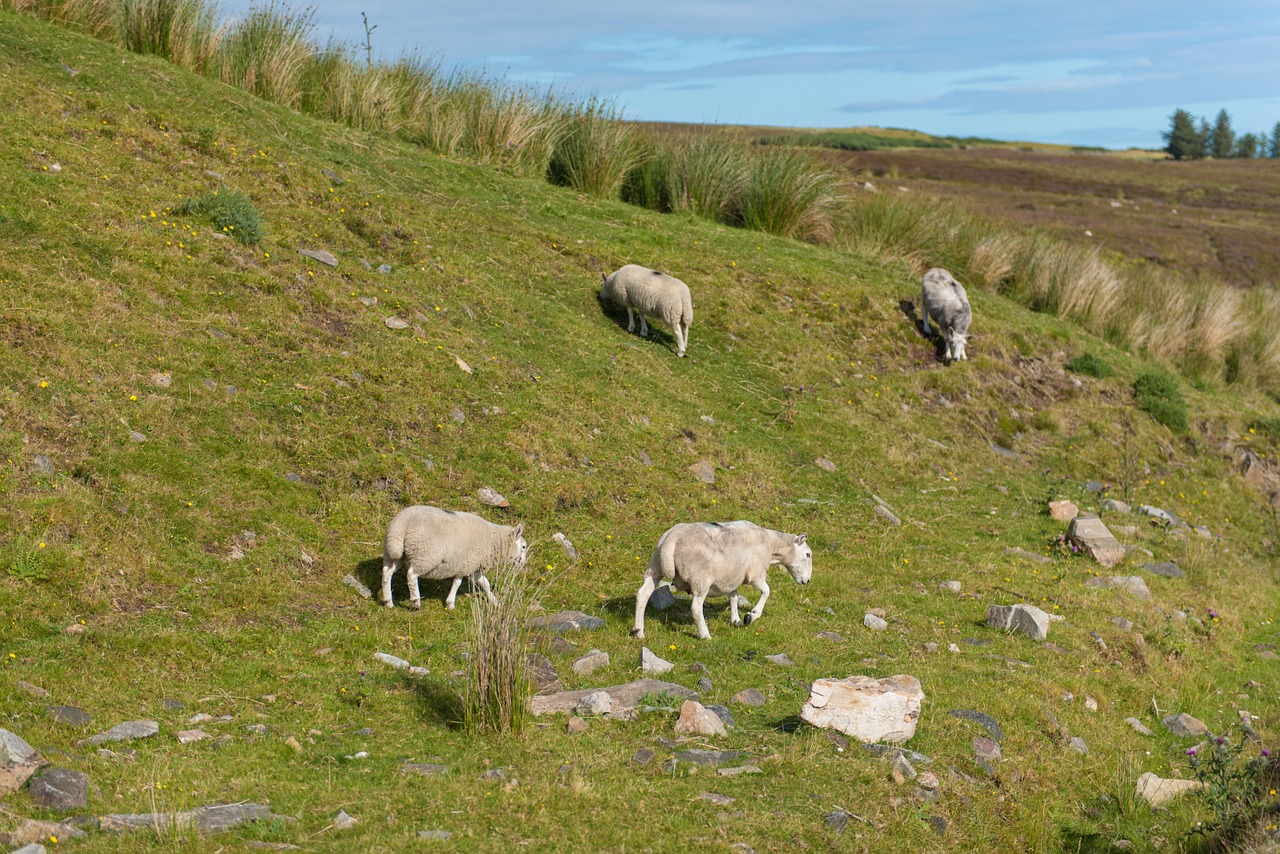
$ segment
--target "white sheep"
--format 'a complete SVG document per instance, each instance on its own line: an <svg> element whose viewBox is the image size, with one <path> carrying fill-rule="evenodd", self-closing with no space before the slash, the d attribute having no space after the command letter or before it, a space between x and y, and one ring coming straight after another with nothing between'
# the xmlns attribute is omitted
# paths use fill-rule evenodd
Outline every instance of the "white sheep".
<svg viewBox="0 0 1280 854"><path fill-rule="evenodd" d="M680 523L667 530L658 541L636 599L635 624L631 636L644 638L644 616L648 600L659 583L670 583L678 590L692 594L692 611L700 639L711 638L703 614L703 603L708 596L729 596L732 626L746 625L760 618L770 593L767 578L767 567L778 563L787 567L796 582L807 585L812 575L812 549L806 544L807 534L795 535L761 527L747 520L723 523ZM744 583L756 587L762 594L755 607L739 620L738 603L748 607L750 603L736 592Z"/></svg>
<svg viewBox="0 0 1280 854"><path fill-rule="evenodd" d="M407 581L410 594L410 608L421 608L418 578L434 580L453 578L453 583L445 601L446 608L454 609L457 592L464 578L468 578L485 593L491 602L495 601L485 572L506 564L522 569L527 559L528 545L522 536L523 524L513 527L494 524L472 513L446 510L430 506L418 505L403 509L390 521L384 542L381 601L388 608L392 607L391 580L403 561L407 566Z"/></svg>
<svg viewBox="0 0 1280 854"><path fill-rule="evenodd" d="M681 281L658 271L638 265L628 264L609 275L601 274L602 280L600 299L614 302L626 308L628 313L628 332L635 332L635 313L640 315L641 337L648 337L647 316L660 318L672 326L677 345L677 356L685 357L688 340L688 333L693 317L693 308L689 288Z"/></svg>
<svg viewBox="0 0 1280 854"><path fill-rule="evenodd" d="M966 360L965 347L972 314L964 287L946 269L934 268L925 273L922 280L922 325L925 336L931 335L930 316L937 323L946 346L946 358L951 361Z"/></svg>

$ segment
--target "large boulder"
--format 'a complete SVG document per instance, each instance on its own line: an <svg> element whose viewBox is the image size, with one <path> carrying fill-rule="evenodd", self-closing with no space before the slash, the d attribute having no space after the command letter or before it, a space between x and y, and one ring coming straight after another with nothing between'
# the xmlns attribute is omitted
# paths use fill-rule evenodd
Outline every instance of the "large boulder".
<svg viewBox="0 0 1280 854"><path fill-rule="evenodd" d="M1177 779L1164 779L1150 772L1145 772L1138 779L1136 789L1136 795L1146 801L1153 807L1162 806L1185 793L1199 790L1205 787L1205 783L1193 780Z"/></svg>
<svg viewBox="0 0 1280 854"><path fill-rule="evenodd" d="M0 795L17 791L37 769L48 763L38 752L20 737L6 729L0 728Z"/></svg>
<svg viewBox="0 0 1280 854"><path fill-rule="evenodd" d="M814 726L835 729L866 744L885 741L899 743L909 740L914 734L924 698L920 682L910 675L897 675L881 679L854 674L844 679L819 679L811 685L809 698L801 710L801 718Z"/></svg>
<svg viewBox="0 0 1280 854"><path fill-rule="evenodd" d="M679 718L675 726L675 732L676 736L693 735L704 736L727 735L724 723L718 715L694 700L686 700L681 706Z"/></svg>
<svg viewBox="0 0 1280 854"><path fill-rule="evenodd" d="M1097 515L1087 514L1077 515L1071 522L1067 534L1069 540L1105 567L1111 567L1122 561L1125 555L1124 548Z"/></svg>
<svg viewBox="0 0 1280 854"><path fill-rule="evenodd" d="M1035 640L1043 640L1047 637L1050 619L1048 614L1035 606L1024 604L1006 606L990 605L987 611L986 622L989 627L1018 631Z"/></svg>

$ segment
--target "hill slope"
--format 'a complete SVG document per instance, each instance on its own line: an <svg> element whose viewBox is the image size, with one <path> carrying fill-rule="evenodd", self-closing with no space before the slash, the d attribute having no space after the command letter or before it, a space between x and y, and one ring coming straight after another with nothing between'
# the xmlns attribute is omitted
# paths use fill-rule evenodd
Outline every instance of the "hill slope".
<svg viewBox="0 0 1280 854"><path fill-rule="evenodd" d="M256 824L207 840L175 830L136 834L135 849L210 850L237 840L299 843L310 850L406 850L422 830L447 829L465 851L519 843L543 850L797 847L1044 851L1079 842L1175 843L1207 811L1189 799L1158 816L1128 799L1139 772L1187 773L1184 739L1138 736L1123 719L1189 711L1224 732L1246 708L1265 737L1274 730L1280 667L1253 648L1276 640L1275 517L1235 473L1234 445L1275 443L1246 427L1275 404L1189 389L1197 436L1181 440L1130 407L1129 383L1144 366L1058 321L977 292L970 362L946 369L899 304L919 291L915 272L800 244L647 212L425 155L411 146L303 118L236 91L9 13L0 13L0 98L17 106L0 128L7 187L0 204L0 446L4 679L51 692L0 691L5 724L59 764L88 773L100 791L87 808L99 816L255 800L298 823ZM611 653L610 667L584 678L553 656L569 688L633 679L641 645L627 636L635 588L656 538L675 521L743 518L812 537L814 582L800 589L779 574L763 620L732 630L722 605L707 608L713 641L695 640L686 600L650 620L647 644L678 665L670 677L692 688L706 664L710 704L759 687L767 705L732 707L737 727L714 746L748 751L763 773L732 778L659 768L673 720L661 712L568 735L561 719L499 744L472 738L455 727L469 599L447 613L429 584L422 612L379 609L342 584L346 573L374 582L385 522L405 503L432 503L526 523L550 585L540 604L602 615L607 626L569 639ZM1063 496L1097 507L1088 479L1211 528L1215 538L1177 537L1137 519L1131 541L1188 571L1181 581L1149 576L1151 602L1086 585L1099 567L1056 550L1047 564L1008 554L1010 546L1042 553L1064 527L1042 514L1046 499ZM936 802L892 782L885 763L795 721L813 678L916 675L928 698L911 748L929 756L941 784ZM599 273L633 261L672 271L694 289L690 358L679 360L664 329L647 341L625 333L625 316L596 304ZM179 205L213 191L243 191L266 222L262 242L245 246ZM1021 600L1061 615L1046 645L984 628L986 606ZM977 727L948 710L978 709L1002 723L1004 756L990 779L972 757ZM159 721L160 735L104 754L75 745L84 735L133 718ZM1120 375L1075 381L1060 365L1089 348ZM196 713L234 716L191 745L174 740ZM371 659L380 650L432 669L415 683ZM85 732L51 718L45 704L79 706L93 718ZM25 792L8 796L5 829L41 812ZM443 779L403 774L404 760L451 766ZM505 494L512 508L495 511L475 498L483 485ZM872 634L861 622L867 608L884 608L890 629ZM116 851L119 839L94 832L77 850ZM839 806L866 819L835 831L825 818ZM582 557L571 562L550 535L565 532ZM903 521L895 527L872 511L877 496ZM698 797L708 789L736 799L725 809ZM360 820L349 830L331 826L340 809ZM659 763L632 763L640 748L659 750ZM1086 738L1087 756L1066 747L1066 734ZM763 658L782 651L796 663L784 669ZM333 252L336 269L299 253ZM937 589L948 578L963 582L962 596ZM1142 574L1140 554L1118 574ZM501 767L509 784L479 779ZM1120 812L1094 799L1121 796Z"/></svg>

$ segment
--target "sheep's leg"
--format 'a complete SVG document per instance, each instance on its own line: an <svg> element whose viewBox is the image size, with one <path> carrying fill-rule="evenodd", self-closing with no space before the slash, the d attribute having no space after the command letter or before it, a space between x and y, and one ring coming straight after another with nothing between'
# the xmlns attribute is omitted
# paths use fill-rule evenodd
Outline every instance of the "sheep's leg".
<svg viewBox="0 0 1280 854"><path fill-rule="evenodd" d="M628 317L628 325L627 332L635 332L635 317L634 319L635 312L631 307L627 307Z"/></svg>
<svg viewBox="0 0 1280 854"><path fill-rule="evenodd" d="M729 595L731 625L736 627L744 625L739 614L739 602L741 601L744 606L748 604L744 597L740 597L736 592Z"/></svg>
<svg viewBox="0 0 1280 854"><path fill-rule="evenodd" d="M636 595L636 605L634 626L630 633L632 637L644 639L644 617L647 604L656 587L656 580L653 574L646 572L644 580Z"/></svg>
<svg viewBox="0 0 1280 854"><path fill-rule="evenodd" d="M399 559L390 559L384 558L382 573L382 585L380 593L380 601L384 606L389 608L393 607L391 587L392 578L398 567L399 563Z"/></svg>
<svg viewBox="0 0 1280 854"><path fill-rule="evenodd" d="M759 619L762 615L766 601L770 594L770 589L766 580L762 579L755 586L761 591L761 596L756 605L752 610L745 615L744 620L744 624L748 625L752 622Z"/></svg>
<svg viewBox="0 0 1280 854"><path fill-rule="evenodd" d="M699 639L710 639L711 636L707 627L703 611L703 605L706 598L706 593L694 595L692 601L692 612L698 632Z"/></svg>
<svg viewBox="0 0 1280 854"><path fill-rule="evenodd" d="M421 608L421 600L418 573L410 561L406 571L407 581L410 594L410 601L409 605L412 609L417 610Z"/></svg>
<svg viewBox="0 0 1280 854"><path fill-rule="evenodd" d="M687 344L687 332L682 326L681 322L679 320L673 325L677 346L677 357L684 357Z"/></svg>
<svg viewBox="0 0 1280 854"><path fill-rule="evenodd" d="M640 317L641 328L639 333L641 337L649 337L649 330L646 317L642 311L638 311L637 313Z"/></svg>
<svg viewBox="0 0 1280 854"><path fill-rule="evenodd" d="M497 604L496 599L491 589L490 583L484 574L479 574L475 577L474 582L486 596L491 606Z"/></svg>
<svg viewBox="0 0 1280 854"><path fill-rule="evenodd" d="M922 326L924 335L927 337L932 334L931 329L928 310L923 304L923 299L922 302Z"/></svg>
<svg viewBox="0 0 1280 854"><path fill-rule="evenodd" d="M451 587L445 601L445 605L447 609L451 610L455 608L456 596L462 582L462 577L455 577L452 581Z"/></svg>

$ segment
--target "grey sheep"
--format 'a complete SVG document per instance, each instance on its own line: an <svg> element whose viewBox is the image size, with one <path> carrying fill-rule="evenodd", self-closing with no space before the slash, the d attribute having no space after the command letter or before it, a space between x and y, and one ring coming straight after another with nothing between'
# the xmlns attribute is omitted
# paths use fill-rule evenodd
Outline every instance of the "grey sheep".
<svg viewBox="0 0 1280 854"><path fill-rule="evenodd" d="M438 580L452 577L453 583L445 601L446 608L454 609L457 592L464 578L470 578L493 603L494 597L484 572L508 564L517 569L524 567L528 554L528 545L522 536L523 524L512 527L492 523L475 514L419 505L402 509L390 522L385 536L380 601L387 607L392 607L391 580L402 563L407 565L407 581L410 594L410 607L417 609L422 607L418 579Z"/></svg>
<svg viewBox="0 0 1280 854"><path fill-rule="evenodd" d="M761 527L746 520L724 523L680 523L667 530L658 541L636 598L635 623L631 636L643 639L645 608L658 583L669 583L678 590L692 594L692 612L700 639L710 639L703 612L703 603L708 596L729 596L732 626L746 625L760 618L770 593L767 578L768 566L783 564L797 583L808 584L812 574L812 549L806 544L807 534L795 535ZM744 583L756 587L762 594L755 607L739 620L738 604L750 605L737 591Z"/></svg>
<svg viewBox="0 0 1280 854"><path fill-rule="evenodd" d="M693 307L689 288L681 281L663 273L639 265L629 264L608 275L601 273L602 281L600 300L613 302L628 309L628 332L635 332L635 314L639 313L642 337L648 337L648 326L646 316L659 318L671 325L677 344L677 357L686 356L689 329L693 318Z"/></svg>
<svg viewBox="0 0 1280 854"><path fill-rule="evenodd" d="M964 288L946 269L934 268L925 273L922 280L922 327L925 335L931 335L930 317L937 323L946 346L946 357L949 361L966 360L965 346L972 317L971 308Z"/></svg>

